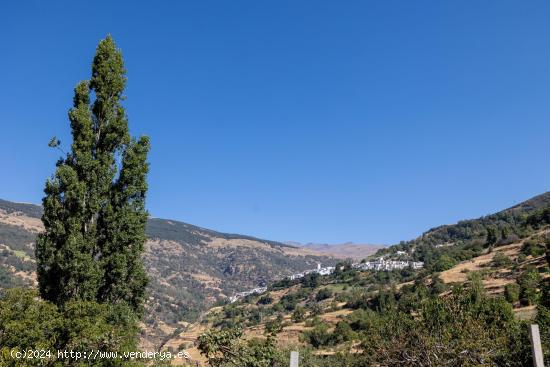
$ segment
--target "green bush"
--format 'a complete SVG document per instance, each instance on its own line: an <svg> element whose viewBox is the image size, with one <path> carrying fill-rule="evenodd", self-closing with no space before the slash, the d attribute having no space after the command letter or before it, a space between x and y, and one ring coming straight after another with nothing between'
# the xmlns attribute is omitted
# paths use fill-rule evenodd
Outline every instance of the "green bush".
<svg viewBox="0 0 550 367"><path fill-rule="evenodd" d="M296 323L304 321L306 314L306 313L305 309L301 307L297 307L292 314L291 318L293 322L297 322Z"/></svg>
<svg viewBox="0 0 550 367"><path fill-rule="evenodd" d="M521 252L527 256L537 257L541 256L545 254L545 245L543 239L536 237L538 238L532 238L525 240L521 250Z"/></svg>
<svg viewBox="0 0 550 367"><path fill-rule="evenodd" d="M520 286L516 283L506 284L504 294L507 301L513 304L519 301L520 293Z"/></svg>
<svg viewBox="0 0 550 367"><path fill-rule="evenodd" d="M438 260L435 265L435 270L439 272L444 271L450 269L456 265L456 261L452 258L447 255L442 255Z"/></svg>
<svg viewBox="0 0 550 367"><path fill-rule="evenodd" d="M329 288L321 288L317 293L315 298L318 302L332 297L333 293Z"/></svg>
<svg viewBox="0 0 550 367"><path fill-rule="evenodd" d="M307 342L315 348L319 348L323 346L326 346L330 344L332 339L331 335L328 331L330 326L323 322L319 322L310 330L305 331L302 335L302 339Z"/></svg>
<svg viewBox="0 0 550 367"><path fill-rule="evenodd" d="M540 292L539 288L541 277L536 268L526 269L526 270L521 276L518 281L520 288L520 300L523 305L533 305L537 303L540 297Z"/></svg>
<svg viewBox="0 0 550 367"><path fill-rule="evenodd" d="M492 260L492 265L497 268L501 267L510 266L512 263L511 259L505 254L501 252L496 252Z"/></svg>

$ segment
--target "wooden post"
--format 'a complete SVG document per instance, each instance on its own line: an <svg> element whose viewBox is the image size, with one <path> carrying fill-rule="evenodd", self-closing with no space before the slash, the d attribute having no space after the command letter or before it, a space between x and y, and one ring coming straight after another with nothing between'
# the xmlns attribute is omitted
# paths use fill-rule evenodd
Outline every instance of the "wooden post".
<svg viewBox="0 0 550 367"><path fill-rule="evenodd" d="M299 367L299 352L297 351L291 351L290 358L290 367Z"/></svg>
<svg viewBox="0 0 550 367"><path fill-rule="evenodd" d="M534 367L544 367L543 355L542 351L540 335L539 330L539 326L535 324L529 327L533 358L533 363Z"/></svg>

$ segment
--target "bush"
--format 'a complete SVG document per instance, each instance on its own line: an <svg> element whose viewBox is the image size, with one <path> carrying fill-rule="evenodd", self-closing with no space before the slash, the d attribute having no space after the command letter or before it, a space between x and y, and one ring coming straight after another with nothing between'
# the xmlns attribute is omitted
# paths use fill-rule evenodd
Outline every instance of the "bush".
<svg viewBox="0 0 550 367"><path fill-rule="evenodd" d="M332 297L333 293L329 288L322 288L317 292L315 300L318 301L318 302Z"/></svg>
<svg viewBox="0 0 550 367"><path fill-rule="evenodd" d="M328 333L329 327L325 322L320 322L315 325L313 329L306 331L301 335L303 335L302 339L310 344L315 348L318 348L329 345L331 341L331 336L329 332Z"/></svg>
<svg viewBox="0 0 550 367"><path fill-rule="evenodd" d="M267 305L272 303L273 302L273 298L268 294L265 295L261 297L260 298L257 303L259 305Z"/></svg>
<svg viewBox="0 0 550 367"><path fill-rule="evenodd" d="M275 319L269 320L265 323L265 332L266 334L275 335L282 331L283 326L282 321L283 323L283 317L279 314Z"/></svg>
<svg viewBox="0 0 550 367"><path fill-rule="evenodd" d="M298 323L298 322L302 322L305 319L306 313L305 309L301 307L297 307L292 314L291 319L292 317L292 321Z"/></svg>
<svg viewBox="0 0 550 367"><path fill-rule="evenodd" d="M520 277L518 282L520 286L520 300L523 305L533 305L537 303L539 299L540 293L538 288L541 280L541 276L535 268L531 268L526 270Z"/></svg>
<svg viewBox="0 0 550 367"><path fill-rule="evenodd" d="M4 355L5 351L12 349L26 350L30 349L71 350L84 353L90 350L115 351L121 352L135 350L137 346L136 336L138 331L137 319L129 308L125 306L101 304L89 301L72 301L67 303L62 311L53 304L38 298L36 291L25 289L12 289L5 292L0 299L0 365L8 367L23 365L19 361L10 357L9 352ZM57 360L57 354L53 353L53 359L47 360L25 361L25 366L57 366L61 362ZM94 366L114 366L119 364L108 360L95 363Z"/></svg>
<svg viewBox="0 0 550 367"><path fill-rule="evenodd" d="M536 238L532 238L525 240L521 250L521 252L527 256L538 257L538 256L542 256L545 252L545 246L542 239L538 237L534 237Z"/></svg>
<svg viewBox="0 0 550 367"><path fill-rule="evenodd" d="M456 262L454 259L447 255L442 255L437 261L435 265L435 270L439 272L444 271L450 269L455 266Z"/></svg>
<svg viewBox="0 0 550 367"><path fill-rule="evenodd" d="M516 283L506 284L504 294L507 301L513 304L519 301L520 293L520 286Z"/></svg>
<svg viewBox="0 0 550 367"><path fill-rule="evenodd" d="M511 259L508 256L501 252L497 252L494 256L492 260L492 265L497 268L501 267L510 266L512 263Z"/></svg>

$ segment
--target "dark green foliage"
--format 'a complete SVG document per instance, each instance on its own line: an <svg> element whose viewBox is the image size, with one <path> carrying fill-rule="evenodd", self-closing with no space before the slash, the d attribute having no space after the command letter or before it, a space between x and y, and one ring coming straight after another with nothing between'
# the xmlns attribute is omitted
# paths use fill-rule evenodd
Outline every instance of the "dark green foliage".
<svg viewBox="0 0 550 367"><path fill-rule="evenodd" d="M316 301L318 301L318 302L332 297L333 296L333 292L328 288L321 288L317 293L315 297Z"/></svg>
<svg viewBox="0 0 550 367"><path fill-rule="evenodd" d="M518 280L520 287L520 300L523 305L534 305L539 301L540 297L540 291L539 287L541 280L541 276L535 268L529 268L523 273Z"/></svg>
<svg viewBox="0 0 550 367"><path fill-rule="evenodd" d="M310 312L311 317L312 316L316 316L320 315L324 313L324 310L322 306L315 302L311 302L307 304L306 305L306 306Z"/></svg>
<svg viewBox="0 0 550 367"><path fill-rule="evenodd" d="M273 302L273 298L268 294L265 295L261 297L260 298L257 303L259 305L267 305L272 303Z"/></svg>
<svg viewBox="0 0 550 367"><path fill-rule="evenodd" d="M546 241L549 239L539 237L530 238L525 240L521 250L521 253L529 256L536 257L544 255L546 250L545 247Z"/></svg>
<svg viewBox="0 0 550 367"><path fill-rule="evenodd" d="M54 349L56 346L56 341L58 332L63 323L56 306L48 302L40 301L35 300L37 296L36 291L15 289L4 291L0 299L0 346L4 351L14 348L20 348L22 350L29 348L41 347L45 349ZM9 358L9 354L0 353L0 365L5 366L15 366L17 362ZM41 365L37 362L35 366Z"/></svg>
<svg viewBox="0 0 550 367"><path fill-rule="evenodd" d="M273 319L269 320L265 323L265 333L269 335L275 335L279 333L282 329L283 327L283 319L282 315L277 315L277 317Z"/></svg>
<svg viewBox="0 0 550 367"><path fill-rule="evenodd" d="M280 302L279 300L279 305L281 305L284 310L289 311L293 311L296 307L298 303L306 298L306 294L302 289L301 291L292 293L288 293L281 297Z"/></svg>
<svg viewBox="0 0 550 367"><path fill-rule="evenodd" d="M346 342L352 341L357 338L357 334L353 330L350 324L346 321L339 321L336 325L335 329L331 335L332 339L332 344L337 345Z"/></svg>
<svg viewBox="0 0 550 367"><path fill-rule="evenodd" d="M492 265L495 267L501 267L510 266L512 263L511 259L505 254L501 252L497 252L494 256L492 261Z"/></svg>
<svg viewBox="0 0 550 367"><path fill-rule="evenodd" d="M527 224L528 224L534 228L539 228L544 225L549 224L550 224L550 207L548 207L535 211L533 214L529 216L527 220Z"/></svg>
<svg viewBox="0 0 550 367"><path fill-rule="evenodd" d="M352 365L357 366L381 365L386 366L409 366L428 365L439 365L442 360L448 365L459 366L480 365L478 364L520 366L526 365L530 359L530 352L526 337L527 326L514 319L511 306L501 299L488 298L479 286L479 278L474 276L469 288L456 288L451 295L443 298L434 296L425 299L416 307L415 316L391 307L382 313L369 310L357 310L340 322L333 333L328 332L322 323L317 324L312 330L306 333L304 339L314 347L329 346L348 340L361 339L362 354L356 357Z"/></svg>
<svg viewBox="0 0 550 367"><path fill-rule="evenodd" d="M519 301L520 293L520 286L516 283L510 283L505 286L505 297L507 301L513 304Z"/></svg>
<svg viewBox="0 0 550 367"><path fill-rule="evenodd" d="M435 270L441 272L449 269L456 265L456 261L454 259L447 255L443 255L441 256L440 256L436 263L435 268Z"/></svg>
<svg viewBox="0 0 550 367"><path fill-rule="evenodd" d="M346 305L349 308L353 309L357 309L361 308L365 309L369 307L371 303L370 302L370 298L366 291L362 289L359 289L352 292L348 295L348 299Z"/></svg>
<svg viewBox="0 0 550 367"><path fill-rule="evenodd" d="M56 350L71 350L75 352L87 352L91 350L114 351L120 352L129 351L135 351L137 346L137 323L133 311L126 306L109 305L86 301L71 301L66 303L61 311L55 304L38 299L35 290L29 290L11 289L6 291L0 298L0 366L46 366L75 365L75 361L57 359ZM14 359L6 352L12 349L19 350L37 349L52 350L51 359L24 361ZM122 360L112 360L107 359L94 361L94 366L132 366L137 364Z"/></svg>
<svg viewBox="0 0 550 367"><path fill-rule="evenodd" d="M321 276L317 273L309 273L304 276L301 280L301 283L305 286L303 287L311 288L315 288L319 286L320 284L320 280Z"/></svg>
<svg viewBox="0 0 550 367"><path fill-rule="evenodd" d="M497 236L497 230L494 226L491 226L487 227L486 246L489 247L490 247L494 246L498 239Z"/></svg>
<svg viewBox="0 0 550 367"><path fill-rule="evenodd" d="M293 322L298 323L304 321L306 314L306 312L304 308L302 307L297 307L293 312L291 318Z"/></svg>
<svg viewBox="0 0 550 367"><path fill-rule="evenodd" d="M75 89L73 107L69 112L73 142L70 151L65 158L58 161L55 174L46 184L42 219L46 230L38 236L36 245L37 271L41 296L62 307L69 301L92 301L126 304L137 312L141 311L147 279L141 258L145 241L145 228L147 217L145 206L147 164L146 160L150 142L146 136L134 141L129 135L127 117L121 102L126 81L125 70L121 54L110 36L99 43L92 65L92 79L80 82Z"/></svg>
<svg viewBox="0 0 550 367"><path fill-rule="evenodd" d="M388 290L381 287L376 294L372 298L369 302L369 308L376 310L377 312L384 313L389 311L395 309L397 305L396 298L396 294L394 290Z"/></svg>
<svg viewBox="0 0 550 367"><path fill-rule="evenodd" d="M429 287L429 290L432 295L438 295L444 292L447 288L446 284L445 284L437 274L432 277L432 281Z"/></svg>
<svg viewBox="0 0 550 367"><path fill-rule="evenodd" d="M275 357L276 347L273 339L269 337L264 341L256 340L245 342L240 339L242 332L240 329L234 329L218 330L212 329L203 334L199 338L199 349L208 359L209 366L216 367L228 367L232 366L249 367L270 367Z"/></svg>
<svg viewBox="0 0 550 367"><path fill-rule="evenodd" d="M547 306L539 305L537 311L537 315L534 322L539 325L539 328L541 336L541 340L543 348L544 358L545 362L550 360L550 310Z"/></svg>
<svg viewBox="0 0 550 367"><path fill-rule="evenodd" d="M319 347L330 345L332 341L331 335L328 331L329 327L325 322L319 321L314 325L313 329L305 331L302 335L302 339L311 345L315 348L321 348Z"/></svg>

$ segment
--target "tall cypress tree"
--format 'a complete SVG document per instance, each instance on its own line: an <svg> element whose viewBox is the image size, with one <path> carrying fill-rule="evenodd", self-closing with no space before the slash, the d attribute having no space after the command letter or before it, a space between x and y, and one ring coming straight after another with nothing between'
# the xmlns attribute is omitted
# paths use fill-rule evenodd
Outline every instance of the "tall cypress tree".
<svg viewBox="0 0 550 367"><path fill-rule="evenodd" d="M141 259L145 241L145 227L147 219L145 200L147 189L146 177L148 170L147 156L149 149L149 141L147 137L132 139L129 133L127 117L121 102L126 82L126 72L121 53L117 48L112 38L108 37L99 43L93 62L91 80L78 83L74 92L73 106L68 112L73 140L70 152L57 162L55 175L45 183L44 212L42 219L46 230L38 237L36 249L38 281L42 297L61 306L72 300L84 300L115 304L126 303L136 311L141 311L147 278ZM60 143L54 139L49 145L56 146Z"/></svg>

